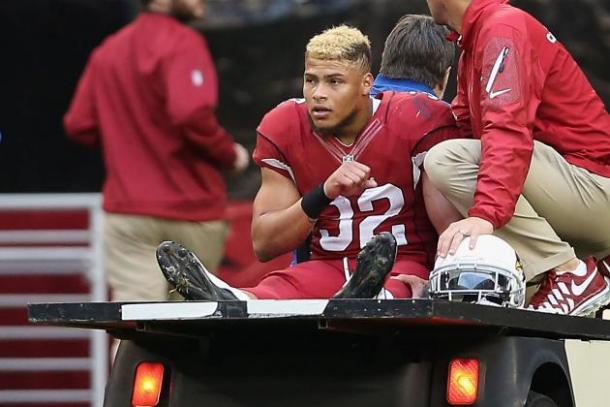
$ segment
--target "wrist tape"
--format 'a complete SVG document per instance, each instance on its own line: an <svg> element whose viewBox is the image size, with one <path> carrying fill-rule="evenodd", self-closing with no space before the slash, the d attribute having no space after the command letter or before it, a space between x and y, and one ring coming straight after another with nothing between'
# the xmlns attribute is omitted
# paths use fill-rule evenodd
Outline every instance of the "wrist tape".
<svg viewBox="0 0 610 407"><path fill-rule="evenodd" d="M301 201L301 206L306 215L311 219L317 219L321 213L333 200L329 198L324 194L323 184L320 185L308 192L304 195Z"/></svg>

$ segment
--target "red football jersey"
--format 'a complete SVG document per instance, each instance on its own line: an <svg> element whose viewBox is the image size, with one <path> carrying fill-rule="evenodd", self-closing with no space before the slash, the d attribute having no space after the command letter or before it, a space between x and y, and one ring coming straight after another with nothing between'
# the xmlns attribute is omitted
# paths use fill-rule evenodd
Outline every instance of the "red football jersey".
<svg viewBox="0 0 610 407"><path fill-rule="evenodd" d="M311 126L304 100L288 100L270 111L263 119L257 130L257 144L253 156L259 166L271 169L293 180L302 195L325 181L341 164L343 159L352 159L369 166L378 186L364 190L359 196L349 197L338 196L321 214L313 228L311 246L312 258L329 258L354 257L373 235L385 231L391 232L398 242L398 256L407 256L429 267L436 249L436 234L427 216L420 186L420 168L426 151L433 145L445 139L457 137L457 130L449 105L426 93L417 92L401 93L388 92L380 94L373 100L375 112L351 146L345 145L334 137L317 134Z"/></svg>

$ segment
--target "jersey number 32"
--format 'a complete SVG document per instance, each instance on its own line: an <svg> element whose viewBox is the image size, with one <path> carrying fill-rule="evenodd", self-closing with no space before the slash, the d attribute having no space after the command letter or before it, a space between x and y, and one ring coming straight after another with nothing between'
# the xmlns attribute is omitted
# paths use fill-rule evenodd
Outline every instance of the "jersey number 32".
<svg viewBox="0 0 610 407"><path fill-rule="evenodd" d="M375 229L382 223L388 219L399 214L404 205L404 197L401 189L391 184L387 184L380 186L364 190L357 200L357 210L365 214L374 210L373 202L381 200L385 200L389 201L389 207L384 214L372 214L364 218L360 223L358 231L361 249L373 237ZM331 204L337 208L339 212L339 234L332 237L327 229L320 229L321 238L319 242L322 249L329 251L345 251L354 239L353 233L354 209L348 199L342 196L338 196ZM391 227L391 232L396 239L398 245L407 245L405 228L405 224L396 224Z"/></svg>

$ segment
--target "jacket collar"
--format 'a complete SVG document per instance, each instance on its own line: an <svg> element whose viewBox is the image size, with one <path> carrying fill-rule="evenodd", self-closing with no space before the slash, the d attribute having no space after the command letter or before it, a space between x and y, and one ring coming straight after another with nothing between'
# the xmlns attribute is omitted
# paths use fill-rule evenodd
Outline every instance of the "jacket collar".
<svg viewBox="0 0 610 407"><path fill-rule="evenodd" d="M462 32L460 37L458 40L458 45L462 48L467 49L472 41L473 35L474 27L478 20L485 11L491 7L508 3L510 0L472 0L463 17L462 26Z"/></svg>
<svg viewBox="0 0 610 407"><path fill-rule="evenodd" d="M375 79L373 87L371 91L371 95L374 96L379 93L387 91L404 92L414 91L417 92L424 92L429 94L435 96L433 89L420 82L403 79L390 78L380 74Z"/></svg>

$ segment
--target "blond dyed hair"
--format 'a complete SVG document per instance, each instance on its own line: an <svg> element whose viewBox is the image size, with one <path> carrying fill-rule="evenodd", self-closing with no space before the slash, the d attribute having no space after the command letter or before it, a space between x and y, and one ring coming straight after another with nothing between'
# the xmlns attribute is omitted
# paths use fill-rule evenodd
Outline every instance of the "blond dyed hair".
<svg viewBox="0 0 610 407"><path fill-rule="evenodd" d="M359 29L345 25L331 28L311 38L306 47L305 58L311 58L325 60L347 61L357 66L361 67L364 72L369 72L371 68L371 45L367 36L362 33Z"/></svg>

